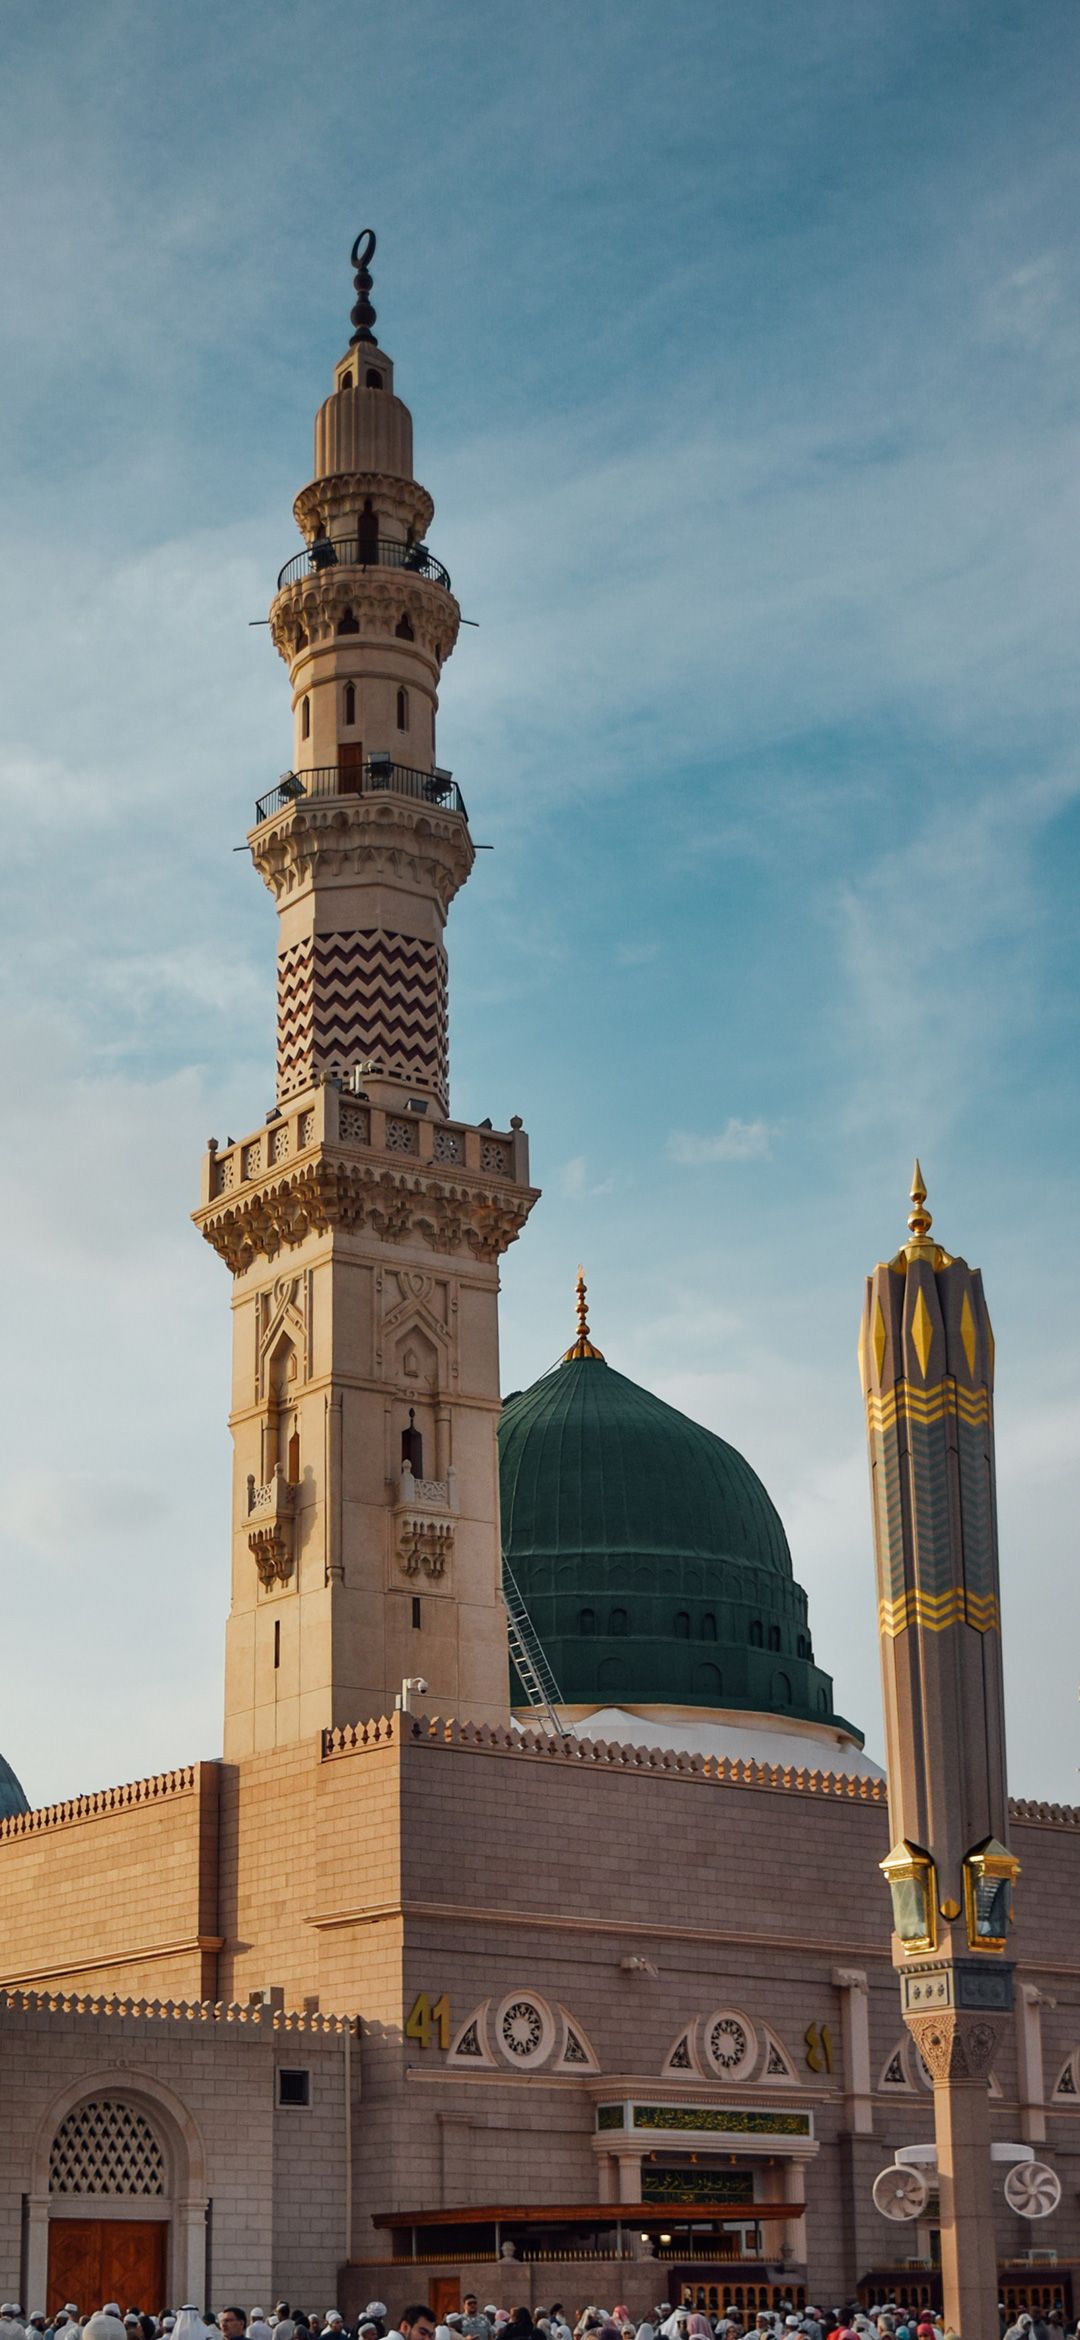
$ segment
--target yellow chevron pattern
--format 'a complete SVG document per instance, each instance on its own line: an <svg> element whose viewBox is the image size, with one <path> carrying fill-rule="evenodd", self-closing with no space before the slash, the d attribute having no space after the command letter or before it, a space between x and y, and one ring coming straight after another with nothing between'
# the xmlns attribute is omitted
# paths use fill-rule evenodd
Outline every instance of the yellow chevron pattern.
<svg viewBox="0 0 1080 2340"><path fill-rule="evenodd" d="M967 1624L981 1633L1000 1630L1000 1614L996 1594L977 1595L961 1586L955 1586L936 1596L917 1589L911 1589L894 1601L880 1600L878 1611L879 1633L891 1639L917 1625L928 1631L939 1632L957 1624Z"/></svg>
<svg viewBox="0 0 1080 2340"><path fill-rule="evenodd" d="M905 1381L900 1381L888 1392L879 1397L869 1391L866 1398L868 1427L872 1433L891 1429L901 1420L922 1424L931 1424L951 1415L973 1427L988 1426L991 1420L990 1392L984 1388L969 1392L959 1388L953 1378L949 1377L925 1391L919 1391Z"/></svg>

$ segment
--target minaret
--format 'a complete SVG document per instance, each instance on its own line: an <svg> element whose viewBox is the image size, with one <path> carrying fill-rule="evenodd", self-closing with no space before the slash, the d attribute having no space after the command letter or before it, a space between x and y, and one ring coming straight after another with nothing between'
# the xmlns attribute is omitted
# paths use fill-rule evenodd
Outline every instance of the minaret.
<svg viewBox="0 0 1080 2340"><path fill-rule="evenodd" d="M994 1346L980 1275L933 1241L922 1173L915 1163L908 1243L869 1277L860 1340L860 1365L867 1412L877 1570L892 1850L882 1865L890 1886L903 2015L934 2082L945 2321L970 2336L996 2331L998 2292L994 2230L988 2080L1001 2017L1011 2008L1013 1970L1008 1958L1011 1892L1018 1865L1009 1852L992 1404Z"/></svg>
<svg viewBox="0 0 1080 2340"><path fill-rule="evenodd" d="M234 1272L233 1577L227 1644L225 1755L231 1758L389 1711L405 1677L424 1680L429 1710L487 1721L508 1719L508 1666L498 1527L498 1261L532 1208L527 1141L516 1118L505 1133L449 1118L445 917L475 858L463 800L436 756L437 687L461 620L447 574L423 542L435 507L413 475L411 414L394 392L393 363L374 339L370 230L354 244L353 334L315 423L315 476L293 506L305 545L282 569L270 611L271 636L290 673L294 730L291 768L257 805L249 849L278 911L277 1100L261 1131L208 1153L197 1225Z"/></svg>

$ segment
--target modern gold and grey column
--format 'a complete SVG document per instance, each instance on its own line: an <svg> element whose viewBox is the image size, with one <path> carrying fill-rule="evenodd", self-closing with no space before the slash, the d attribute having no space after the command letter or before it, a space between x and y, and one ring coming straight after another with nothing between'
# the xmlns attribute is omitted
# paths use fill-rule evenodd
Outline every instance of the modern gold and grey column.
<svg viewBox="0 0 1080 2340"><path fill-rule="evenodd" d="M933 2080L946 2318L966 2337L996 2330L997 2304L988 2082L1001 2019L1012 2006L1013 1970L1007 1955L1012 1889L1018 1866L1009 1850L996 1513L993 1411L993 1337L979 1273L934 1241L921 1171L916 1162L907 1243L868 1277L860 1343L872 1486L892 1848L882 1865L889 1884L904 2017Z"/></svg>

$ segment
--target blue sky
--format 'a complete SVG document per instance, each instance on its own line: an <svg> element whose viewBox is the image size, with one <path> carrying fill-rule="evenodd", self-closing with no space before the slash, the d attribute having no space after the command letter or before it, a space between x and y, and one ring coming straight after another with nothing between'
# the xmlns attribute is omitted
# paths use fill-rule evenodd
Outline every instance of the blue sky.
<svg viewBox="0 0 1080 2340"><path fill-rule="evenodd" d="M504 1270L504 1385L531 1381L569 1339L575 1264L587 1262L596 1336L612 1361L723 1433L753 1460L781 1508L838 1704L881 1750L869 1511L854 1349L864 1273L901 1238L912 1153L921 1152L940 1238L982 1266L999 1341L998 1446L1012 1786L1072 1801L1080 1762L1076 1188L1080 267L1075 112L1080 25L1073 5L684 0L516 8L480 0L244 0L232 9L63 0L0 28L0 180L5 290L0 432L8 525L0 743L4 869L5 1589L12 1652L0 1742L38 1801L217 1751L228 1552L228 1279L188 1225L205 1137L255 1127L272 1098L274 912L235 844L290 751L287 681L256 619L296 538L290 501L310 472L310 420L347 336L352 236L374 223L377 327L416 419L417 469L439 505L431 540L473 619L445 676L440 739L486 853L450 924L456 1111L526 1118L545 1198Z"/></svg>

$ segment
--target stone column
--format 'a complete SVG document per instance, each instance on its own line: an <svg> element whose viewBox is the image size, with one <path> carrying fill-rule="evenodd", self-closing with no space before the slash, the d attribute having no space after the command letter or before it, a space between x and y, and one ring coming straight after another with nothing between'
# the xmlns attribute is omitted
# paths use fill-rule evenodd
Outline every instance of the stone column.
<svg viewBox="0 0 1080 2340"><path fill-rule="evenodd" d="M620 2151L618 2155L619 2185L618 2198L620 2202L641 2203L641 2171L642 2149L634 2151Z"/></svg>
<svg viewBox="0 0 1080 2340"><path fill-rule="evenodd" d="M997 2040L997 2025L988 2018L952 2014L908 2021L933 2080L940 2214L942 2273L946 2318L965 2339L982 2340L998 2330L998 2285L988 2080Z"/></svg>
<svg viewBox="0 0 1080 2340"><path fill-rule="evenodd" d="M873 2129L873 2112L869 2024L869 1991L866 1971L838 1967L832 1971L832 1983L841 1993L841 2033L843 2064L845 2113L850 2130L856 2134L871 2134Z"/></svg>
<svg viewBox="0 0 1080 2340"><path fill-rule="evenodd" d="M807 2255L805 2176L805 2164L799 2157L792 2157L785 2164L783 2170L783 2193L785 2201L791 2205L791 2215L784 2223L785 2245L789 2260L805 2267Z"/></svg>
<svg viewBox="0 0 1080 2340"><path fill-rule="evenodd" d="M1044 2006L1054 2008L1056 2001L1033 1984L1022 1984L1017 1994L1016 2023L1021 2135L1026 2142L1041 2143L1046 2138L1045 2087L1041 2030L1041 2011Z"/></svg>

